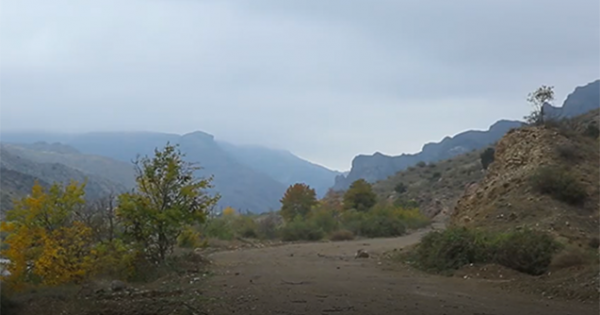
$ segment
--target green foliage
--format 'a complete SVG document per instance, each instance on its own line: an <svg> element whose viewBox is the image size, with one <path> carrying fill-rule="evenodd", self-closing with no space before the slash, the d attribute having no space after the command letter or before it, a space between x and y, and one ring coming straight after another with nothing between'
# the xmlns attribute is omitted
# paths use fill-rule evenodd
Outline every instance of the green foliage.
<svg viewBox="0 0 600 315"><path fill-rule="evenodd" d="M551 263L553 254L559 249L559 246L550 235L542 232L531 230L525 230L517 232L509 233L500 236L495 246L494 259L497 263L506 267L522 272L534 275L538 275L543 274Z"/></svg>
<svg viewBox="0 0 600 315"><path fill-rule="evenodd" d="M559 248L559 244L549 235L540 231L526 230L502 233L488 233L462 227L453 227L440 232L432 232L426 235L417 247L412 256L418 267L428 270L439 272L448 272L472 263L496 263L518 271L534 275L543 274L548 268L554 254Z"/></svg>
<svg viewBox="0 0 600 315"><path fill-rule="evenodd" d="M321 208L319 209L315 209L311 212L309 216L309 220L313 225L317 227L325 233L329 233L338 229L339 227L339 223L334 216L334 212L326 209Z"/></svg>
<svg viewBox="0 0 600 315"><path fill-rule="evenodd" d="M230 223L231 219L228 217L216 217L207 219L202 225L200 230L202 237L209 238L214 238L224 240L232 240L234 237L234 232Z"/></svg>
<svg viewBox="0 0 600 315"><path fill-rule="evenodd" d="M185 225L204 222L207 212L218 202L219 196L211 197L204 191L212 187L211 182L212 178L196 180L193 173L200 168L184 161L182 153L174 146L167 144L161 152L156 148L154 158L143 157L135 162L136 170L136 191L119 195L119 206L117 214L123 225L125 236L135 243L140 251L144 252L147 258L156 263L164 262L176 243L178 237Z"/></svg>
<svg viewBox="0 0 600 315"><path fill-rule="evenodd" d="M584 136L596 139L600 136L600 128L595 122L587 125L587 126L583 133Z"/></svg>
<svg viewBox="0 0 600 315"><path fill-rule="evenodd" d="M495 154L495 149L490 147L483 151L480 155L480 161L483 169L486 171L490 164L494 162Z"/></svg>
<svg viewBox="0 0 600 315"><path fill-rule="evenodd" d="M411 229L423 227L429 224L429 220L420 213L418 209L404 209L399 207L387 206L378 206L367 212L362 212L354 210L345 211L342 216L342 226L357 235L368 237L391 237L403 235L409 227Z"/></svg>
<svg viewBox="0 0 600 315"><path fill-rule="evenodd" d="M199 247L200 243L200 233L195 230L192 226L188 226L183 229L183 230L177 239L177 245L182 248L194 248Z"/></svg>
<svg viewBox="0 0 600 315"><path fill-rule="evenodd" d="M292 220L297 216L305 217L317 203L316 192L306 184L299 183L289 186L289 187L280 201L282 205L281 212L282 217L288 222Z"/></svg>
<svg viewBox="0 0 600 315"><path fill-rule="evenodd" d="M259 238L264 239L273 239L277 238L278 234L278 227L276 219L274 215L270 215L262 219L257 222L257 233Z"/></svg>
<svg viewBox="0 0 600 315"><path fill-rule="evenodd" d="M567 168L552 166L542 166L536 170L530 179L531 183L540 193L549 195L556 199L570 204L577 205L583 203L587 197L587 193L584 187L577 178L570 173Z"/></svg>
<svg viewBox="0 0 600 315"><path fill-rule="evenodd" d="M377 195L373 192L372 187L368 182L363 179L359 179L352 183L351 185L344 195L344 209L355 209L359 211L367 211L373 207L376 203Z"/></svg>
<svg viewBox="0 0 600 315"><path fill-rule="evenodd" d="M422 161L420 161L415 165L421 168L425 167L427 165L426 162Z"/></svg>
<svg viewBox="0 0 600 315"><path fill-rule="evenodd" d="M402 194L407 191L407 186L403 183L401 182L395 185L397 186L394 187L394 191L398 193L398 194Z"/></svg>
<svg viewBox="0 0 600 315"><path fill-rule="evenodd" d="M436 180L440 178L441 176L441 172L434 172L431 177L434 180Z"/></svg>
<svg viewBox="0 0 600 315"><path fill-rule="evenodd" d="M432 232L423 237L415 252L415 259L419 267L429 270L440 272L457 269L467 264L474 263L486 262L491 260L491 252L489 248L489 242L484 234L464 228L450 228L441 232Z"/></svg>
<svg viewBox="0 0 600 315"><path fill-rule="evenodd" d="M301 216L297 216L295 219L287 223L281 230L281 236L283 241L297 241L301 240L310 241L315 241L323 239L324 233L322 229L321 229L312 222L304 220Z"/></svg>

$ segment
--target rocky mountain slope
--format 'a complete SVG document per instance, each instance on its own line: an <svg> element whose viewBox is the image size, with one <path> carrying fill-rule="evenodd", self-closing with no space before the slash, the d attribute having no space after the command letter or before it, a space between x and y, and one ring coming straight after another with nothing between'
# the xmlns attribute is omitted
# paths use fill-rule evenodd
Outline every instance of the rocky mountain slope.
<svg viewBox="0 0 600 315"><path fill-rule="evenodd" d="M413 201L426 216L433 217L445 218L450 214L459 198L469 184L477 182L483 178L484 171L480 162L480 154L482 150L467 153L448 159L434 163L424 164L409 167L384 180L376 182L373 187L380 200L386 200L391 203L400 204ZM401 192L395 191L398 185L405 186L405 191Z"/></svg>
<svg viewBox="0 0 600 315"><path fill-rule="evenodd" d="M598 137L600 121L600 110L596 110L558 126L527 127L511 131L497 143L494 160L481 182L472 185L458 201L451 220L452 224L503 230L527 226L548 231L579 246L587 246L591 239L599 237L599 232L600 197L598 175L600 171L600 150Z"/></svg>
<svg viewBox="0 0 600 315"><path fill-rule="evenodd" d="M446 159L474 150L481 149L496 142L510 130L521 126L523 122L504 120L500 120L494 124L486 131L467 131L452 137L447 137L438 143L431 143L424 145L422 151L416 154L405 154L398 156L388 156L378 153L371 155L359 155L353 159L351 172L346 176L336 176L334 190L344 190L354 181L361 178L371 182L382 180L421 161L428 162L434 162ZM562 107L546 106L548 116L570 118L587 112L600 106L600 79L584 86L576 88L566 99Z"/></svg>
<svg viewBox="0 0 600 315"><path fill-rule="evenodd" d="M5 210L11 207L13 198L18 198L24 196L30 192L35 180L39 180L40 184L46 187L55 182L59 182L64 184L69 183L72 179L82 183L87 180L86 188L85 189L87 198L94 199L102 197L112 192L117 192L124 191L127 187L101 177L75 169L61 163L40 163L21 156L10 147L3 145L0 148L0 191L1 209Z"/></svg>
<svg viewBox="0 0 600 315"><path fill-rule="evenodd" d="M384 179L421 161L426 162L435 162L457 156L473 150L477 150L494 143L510 130L522 126L522 122L505 120L501 120L493 125L486 131L471 130L458 134L453 137L447 137L438 143L429 143L424 145L422 151L416 154L403 154L399 156L389 156L378 153L371 155L360 155L354 158L350 173L346 176L337 176L335 181L334 190L345 190L354 181L361 178L370 182L374 182Z"/></svg>

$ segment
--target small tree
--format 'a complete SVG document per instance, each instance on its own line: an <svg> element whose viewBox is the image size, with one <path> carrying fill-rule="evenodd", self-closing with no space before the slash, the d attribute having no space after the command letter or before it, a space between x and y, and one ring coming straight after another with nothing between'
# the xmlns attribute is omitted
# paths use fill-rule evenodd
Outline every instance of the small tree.
<svg viewBox="0 0 600 315"><path fill-rule="evenodd" d="M314 189L310 188L307 184L297 183L296 184L289 186L284 195L280 201L282 205L281 212L282 217L288 222L291 222L297 216L304 218L311 210L313 206L317 205L316 193Z"/></svg>
<svg viewBox="0 0 600 315"><path fill-rule="evenodd" d="M367 211L373 207L376 203L376 194L373 192L372 187L368 182L363 179L359 179L352 183L348 190L346 192L344 196L344 209L355 209L359 211Z"/></svg>
<svg viewBox="0 0 600 315"><path fill-rule="evenodd" d="M397 194L402 194L407 191L407 187L404 183L400 182L394 187L395 192L399 193Z"/></svg>
<svg viewBox="0 0 600 315"><path fill-rule="evenodd" d="M488 148L480 154L480 160L483 168L485 171L494 160L495 156L495 152L494 148L490 148L492 147Z"/></svg>
<svg viewBox="0 0 600 315"><path fill-rule="evenodd" d="M183 160L184 155L174 146L168 143L162 151L156 150L153 158L138 158L135 162L137 189L133 192L120 195L117 214L123 225L125 236L130 238L145 254L147 258L156 263L160 263L164 261L177 242L178 237L187 225L204 222L207 213L212 209L219 199L219 195L211 196L205 191L211 187L212 176L208 178L194 179L194 172L200 168Z"/></svg>
<svg viewBox="0 0 600 315"><path fill-rule="evenodd" d="M527 100L534 107L530 115L524 117L529 124L538 125L544 124L545 117L544 108L544 104L551 102L554 98L554 87L548 86L543 85L534 92L529 94Z"/></svg>

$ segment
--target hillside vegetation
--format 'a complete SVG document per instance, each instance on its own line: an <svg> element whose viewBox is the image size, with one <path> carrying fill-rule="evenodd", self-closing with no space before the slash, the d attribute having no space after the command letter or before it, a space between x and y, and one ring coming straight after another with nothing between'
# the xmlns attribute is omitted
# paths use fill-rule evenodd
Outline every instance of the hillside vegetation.
<svg viewBox="0 0 600 315"><path fill-rule="evenodd" d="M14 148L2 145L0 148L0 173L1 183L0 190L2 193L2 211L10 207L13 198L19 198L24 196L30 191L34 181L38 180L42 186L47 187L54 182L65 184L73 180L83 183L87 181L85 189L87 198L91 200L101 198L111 193L124 191L127 188L124 186L93 174L85 173L77 169L72 168L61 163L39 163L28 159L19 155L19 151L12 150Z"/></svg>
<svg viewBox="0 0 600 315"><path fill-rule="evenodd" d="M447 217L464 191L470 184L478 182L485 175L480 160L481 149L435 163L419 163L384 180L376 182L373 186L380 199L397 205L408 204L414 204L427 216L431 218L439 215Z"/></svg>

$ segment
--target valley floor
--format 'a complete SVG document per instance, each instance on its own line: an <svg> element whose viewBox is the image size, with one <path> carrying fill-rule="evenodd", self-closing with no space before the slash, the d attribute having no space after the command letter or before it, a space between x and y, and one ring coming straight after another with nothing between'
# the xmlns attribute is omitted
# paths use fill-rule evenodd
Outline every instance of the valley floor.
<svg viewBox="0 0 600 315"><path fill-rule="evenodd" d="M421 231L414 234L392 239L376 239L339 242L299 244L213 253L211 257L215 274L203 284L203 291L209 298L208 305L203 305L203 311L209 314L325 314L475 314L479 315L550 314L599 314L598 303L552 300L539 295L528 295L498 288L493 281L429 275L384 259L384 252L414 244L428 231ZM370 258L355 259L354 254L359 249L368 250Z"/></svg>

